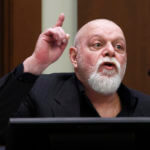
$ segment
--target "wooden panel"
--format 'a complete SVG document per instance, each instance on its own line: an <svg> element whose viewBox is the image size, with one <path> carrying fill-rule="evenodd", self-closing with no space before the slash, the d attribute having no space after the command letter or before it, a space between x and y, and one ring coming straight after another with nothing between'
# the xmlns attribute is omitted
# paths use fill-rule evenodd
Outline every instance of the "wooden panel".
<svg viewBox="0 0 150 150"><path fill-rule="evenodd" d="M34 49L35 44L38 37L41 31L41 0L35 0L37 1L31 0L3 0L4 5L3 22L3 29L4 33L3 40L3 63L4 69L2 74L1 72L1 75L5 74L10 71L19 64L27 57L31 55Z"/></svg>
<svg viewBox="0 0 150 150"><path fill-rule="evenodd" d="M11 68L15 67L18 63L22 62L25 58L32 54L37 39L41 31L41 0L14 0L13 3L13 20L12 25L13 23L12 29L13 27L13 33L12 38L14 39L13 44L13 57L12 64Z"/></svg>
<svg viewBox="0 0 150 150"><path fill-rule="evenodd" d="M2 48L3 54L3 71L1 75L5 75L4 74L9 72L11 70L10 66L11 62L11 56L13 56L9 53L13 50L12 47L12 40L13 42L11 35L12 31L11 26L12 26L11 19L12 18L11 15L12 13L11 12L12 8L11 10L10 0L3 0L3 8L4 6L3 13L3 50Z"/></svg>
<svg viewBox="0 0 150 150"><path fill-rule="evenodd" d="M150 13L150 1L148 0L140 1L142 0L88 0L84 0L80 1L80 0L78 2L78 26L80 27L88 21L93 19L100 18L105 18L110 19L114 21L121 26L125 34L127 42L128 62L126 75L124 81L125 84L132 88L134 88L142 91L146 93L150 94L150 78L147 73L150 68L150 43L149 45L150 39L150 21L149 17Z"/></svg>
<svg viewBox="0 0 150 150"><path fill-rule="evenodd" d="M3 50L2 52L3 46L3 22L2 24L3 18L3 2L4 1L0 0L0 75L3 71Z"/></svg>

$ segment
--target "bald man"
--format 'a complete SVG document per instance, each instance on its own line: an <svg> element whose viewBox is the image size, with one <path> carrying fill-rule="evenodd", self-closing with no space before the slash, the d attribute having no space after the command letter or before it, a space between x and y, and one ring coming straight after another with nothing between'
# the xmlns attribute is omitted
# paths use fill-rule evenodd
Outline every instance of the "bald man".
<svg viewBox="0 0 150 150"><path fill-rule="evenodd" d="M8 121L10 117L102 117L106 118L121 117L150 117L150 96L125 86L122 82L125 73L127 61L126 40L123 32L117 24L107 19L99 19L91 21L84 25L77 33L75 38L74 45L70 49L70 59L74 68L74 73L64 73L42 74L43 71L50 65L59 59L66 47L69 39L69 35L65 33L62 27L64 20L64 14L61 14L55 26L44 31L39 37L32 55L25 59L24 62L17 67L15 69L0 80L0 135L5 134L5 130L7 130ZM29 149L27 144L25 149ZM105 148L108 145L104 143ZM43 148L44 144L42 144L42 150Z"/></svg>
<svg viewBox="0 0 150 150"><path fill-rule="evenodd" d="M74 73L58 73L46 75L42 74L43 70L56 61L62 54L67 45L69 39L69 35L65 33L62 27L64 20L64 14L61 14L55 26L41 33L37 41L33 54L27 58L13 71L1 80L0 95L0 116L4 121L4 118L12 116L23 117L110 117L127 117L150 116L150 96L129 88L122 84L122 81L125 73L127 61L126 40L123 32L117 24L107 19L99 19L91 21L84 25L77 33L74 44L70 49L70 59L74 68Z"/></svg>

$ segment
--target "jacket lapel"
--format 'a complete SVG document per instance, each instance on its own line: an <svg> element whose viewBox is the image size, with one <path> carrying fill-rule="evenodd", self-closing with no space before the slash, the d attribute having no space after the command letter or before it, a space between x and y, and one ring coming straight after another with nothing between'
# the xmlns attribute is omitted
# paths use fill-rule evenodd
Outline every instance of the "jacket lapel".
<svg viewBox="0 0 150 150"><path fill-rule="evenodd" d="M79 95L75 82L74 78L73 77L68 80L64 82L60 88L60 89L57 93L55 98L54 99L55 106L53 108L53 112L56 117L58 116L58 117L62 116L63 117L79 117L80 115L80 103L79 99L80 101Z"/></svg>

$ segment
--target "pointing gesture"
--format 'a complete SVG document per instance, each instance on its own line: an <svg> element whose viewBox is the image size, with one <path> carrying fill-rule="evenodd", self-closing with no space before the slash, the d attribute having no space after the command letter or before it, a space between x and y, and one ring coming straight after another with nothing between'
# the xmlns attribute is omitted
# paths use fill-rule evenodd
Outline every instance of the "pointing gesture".
<svg viewBox="0 0 150 150"><path fill-rule="evenodd" d="M40 34L40 35L37 41L33 54L29 57L23 62L24 66L24 72L29 72L33 74L39 74L43 72L47 67L58 59L62 54L67 45L69 37L69 35L65 33L62 27L64 20L65 19L64 14L60 14L60 15L55 26L51 28L48 28L47 30Z"/></svg>
<svg viewBox="0 0 150 150"><path fill-rule="evenodd" d="M58 26L62 27L64 20L64 14L60 14L60 15L55 26L56 27L60 27Z"/></svg>

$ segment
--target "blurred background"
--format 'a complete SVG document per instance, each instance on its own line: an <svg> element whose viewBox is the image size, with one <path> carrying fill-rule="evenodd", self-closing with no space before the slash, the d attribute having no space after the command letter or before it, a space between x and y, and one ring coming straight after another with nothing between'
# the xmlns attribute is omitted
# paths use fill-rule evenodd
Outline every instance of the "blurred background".
<svg viewBox="0 0 150 150"><path fill-rule="evenodd" d="M65 15L65 21L63 27L66 32L70 34L70 38L69 43L63 55L58 61L46 69L43 73L62 72L72 72L73 68L70 62L69 57L69 48L73 43L74 38L75 34L80 27L88 21L98 18L105 18L110 19L117 23L123 30L125 34L127 42L128 61L127 66L127 71L123 82L130 87L144 92L145 93L150 94L150 78L148 72L150 69L150 25L150 1L148 0L80 0L15 0L0 0L0 76L2 76L9 72L13 69L24 60L24 59L32 54L37 39L40 33L47 28L55 25L57 18L62 11Z"/></svg>

